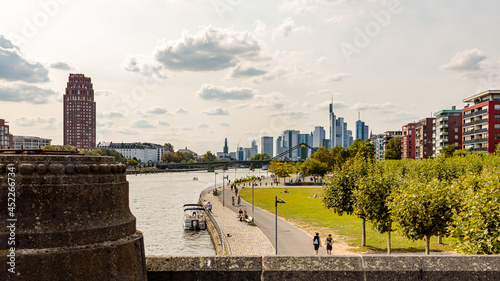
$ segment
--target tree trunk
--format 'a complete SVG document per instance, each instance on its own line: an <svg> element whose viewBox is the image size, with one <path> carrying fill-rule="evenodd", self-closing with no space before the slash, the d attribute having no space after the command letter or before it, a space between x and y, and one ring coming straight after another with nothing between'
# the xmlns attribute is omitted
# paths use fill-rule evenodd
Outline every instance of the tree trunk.
<svg viewBox="0 0 500 281"><path fill-rule="evenodd" d="M425 254L428 255L429 255L430 251L430 236L426 236L426 243Z"/></svg>
<svg viewBox="0 0 500 281"><path fill-rule="evenodd" d="M363 216L362 221L362 246L366 246L366 234L365 223L365 219Z"/></svg>
<svg viewBox="0 0 500 281"><path fill-rule="evenodd" d="M387 241L387 254L390 255L391 253L391 229L389 229L387 233L388 234Z"/></svg>
<svg viewBox="0 0 500 281"><path fill-rule="evenodd" d="M442 241L442 236L440 233L438 236L438 244L442 245L443 244Z"/></svg>

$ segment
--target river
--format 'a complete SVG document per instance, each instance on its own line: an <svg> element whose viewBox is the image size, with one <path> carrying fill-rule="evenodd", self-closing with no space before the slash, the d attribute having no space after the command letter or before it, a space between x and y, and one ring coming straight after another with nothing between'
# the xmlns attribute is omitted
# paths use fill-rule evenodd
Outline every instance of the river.
<svg viewBox="0 0 500 281"><path fill-rule="evenodd" d="M146 255L169 255L173 256L184 255L216 255L210 236L207 231L185 231L183 227L183 205L189 203L197 203L201 191L210 186L222 184L223 174L233 181L237 178L253 175L263 175L267 173L257 170L252 172L248 169L231 169L226 171L216 170L217 175L205 171L168 173L137 175L127 175L130 188L130 207L137 220L137 228L143 232L144 236ZM192 180L195 176L199 180Z"/></svg>

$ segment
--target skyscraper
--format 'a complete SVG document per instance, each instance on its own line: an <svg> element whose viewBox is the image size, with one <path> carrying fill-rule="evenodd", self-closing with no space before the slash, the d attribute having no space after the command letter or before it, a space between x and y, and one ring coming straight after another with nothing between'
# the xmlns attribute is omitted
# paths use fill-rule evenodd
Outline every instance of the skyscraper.
<svg viewBox="0 0 500 281"><path fill-rule="evenodd" d="M271 136L265 136L261 137L261 153L269 155L271 157L273 157L273 137Z"/></svg>
<svg viewBox="0 0 500 281"><path fill-rule="evenodd" d="M337 146L341 146L345 148L349 147L349 138L347 134L347 123L345 123L343 117L336 117L333 111L333 100L330 106L330 110L329 114L330 118L329 122L330 130L330 148Z"/></svg>
<svg viewBox="0 0 500 281"><path fill-rule="evenodd" d="M368 138L368 133L369 129L367 125L364 124L366 123L360 120L357 120L356 123L356 139L360 139L364 141L366 141Z"/></svg>
<svg viewBox="0 0 500 281"><path fill-rule="evenodd" d="M96 104L94 100L94 92L91 81L91 78L86 77L82 74L70 74L65 94L63 98L64 102L64 129L63 133L64 137L63 141L64 145L69 145L77 147L79 149L94 149L96 146Z"/></svg>
<svg viewBox="0 0 500 281"><path fill-rule="evenodd" d="M258 147L257 142L256 140L252 140L251 144L252 152L251 151L252 156L258 153Z"/></svg>
<svg viewBox="0 0 500 281"><path fill-rule="evenodd" d="M282 137L283 143L283 151L289 150L290 149L299 144L299 137L300 131L294 130L287 130L283 132L283 139ZM299 158L300 154L300 150L293 150L295 151L290 151L286 156L291 159L295 159Z"/></svg>
<svg viewBox="0 0 500 281"><path fill-rule="evenodd" d="M325 131L323 127L321 126L316 126L313 133L313 138L312 147L317 148L321 146L321 140L325 139Z"/></svg>
<svg viewBox="0 0 500 281"><path fill-rule="evenodd" d="M224 154L228 154L228 149L227 138L225 138L224 146L223 148L223 152Z"/></svg>

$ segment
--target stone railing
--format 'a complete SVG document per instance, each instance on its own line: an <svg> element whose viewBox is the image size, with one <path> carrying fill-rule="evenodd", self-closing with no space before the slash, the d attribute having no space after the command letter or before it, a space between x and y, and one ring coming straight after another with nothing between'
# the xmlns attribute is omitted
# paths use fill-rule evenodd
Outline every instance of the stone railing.
<svg viewBox="0 0 500 281"><path fill-rule="evenodd" d="M474 280L500 280L500 256L429 255L359 255L357 256L325 256L299 257L277 256L252 257L246 256L229 256L173 257L149 256L146 261L149 281L164 280L218 280L312 280L316 281L329 280L341 280L345 281L356 280Z"/></svg>

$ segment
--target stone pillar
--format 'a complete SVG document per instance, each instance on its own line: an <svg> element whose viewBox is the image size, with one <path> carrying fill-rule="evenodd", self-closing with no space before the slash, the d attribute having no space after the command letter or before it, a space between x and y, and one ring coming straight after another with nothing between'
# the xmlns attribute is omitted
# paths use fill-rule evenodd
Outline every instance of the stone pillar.
<svg viewBox="0 0 500 281"><path fill-rule="evenodd" d="M124 165L115 163L113 157L50 154L46 152L38 154L0 154L0 264L0 280L146 280L144 246L142 233L136 230L136 221L129 208L129 187L126 178ZM15 247L15 273L8 271L12 264L7 264L12 260L11 247ZM15 206L10 209L8 204L13 202Z"/></svg>

